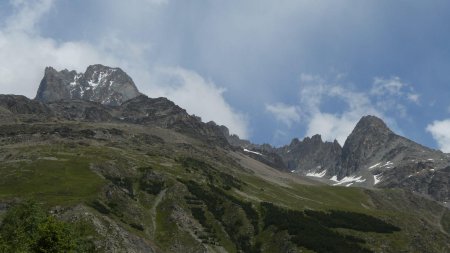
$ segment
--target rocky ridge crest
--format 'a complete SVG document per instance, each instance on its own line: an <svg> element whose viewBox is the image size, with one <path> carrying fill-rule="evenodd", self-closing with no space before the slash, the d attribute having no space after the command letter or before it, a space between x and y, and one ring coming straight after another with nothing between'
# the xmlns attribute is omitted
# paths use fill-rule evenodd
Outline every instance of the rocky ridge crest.
<svg viewBox="0 0 450 253"><path fill-rule="evenodd" d="M36 100L44 102L53 102L61 100L76 99L86 100L100 103L105 105L118 106L124 102L140 95L141 94L138 90L132 79L125 72L119 68L113 68L97 64L88 67L84 74L66 70L58 71L51 67L47 67L36 96Z"/></svg>

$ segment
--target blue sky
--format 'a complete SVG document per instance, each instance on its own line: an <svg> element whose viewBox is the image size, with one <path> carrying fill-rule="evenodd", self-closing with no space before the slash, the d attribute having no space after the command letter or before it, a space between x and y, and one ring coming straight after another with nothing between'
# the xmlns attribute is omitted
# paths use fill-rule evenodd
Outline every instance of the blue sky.
<svg viewBox="0 0 450 253"><path fill-rule="evenodd" d="M380 116L395 131L422 144L450 152L450 19L450 1L396 1L386 0L362 1L250 0L246 1L112 0L73 1L69 0L3 0L0 4L0 93L14 93L34 97L45 66L83 71L90 64L98 63L121 67L131 75L141 91L151 97L166 96L192 113L228 126L232 132L258 143L288 144L293 137L301 138L318 133L326 140L337 140L342 144L361 116L368 114Z"/></svg>

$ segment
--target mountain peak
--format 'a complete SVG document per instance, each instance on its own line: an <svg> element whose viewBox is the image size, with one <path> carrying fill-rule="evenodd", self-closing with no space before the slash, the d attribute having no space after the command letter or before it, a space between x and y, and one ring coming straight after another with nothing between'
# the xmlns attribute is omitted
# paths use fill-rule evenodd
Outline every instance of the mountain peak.
<svg viewBox="0 0 450 253"><path fill-rule="evenodd" d="M41 82L35 99L44 102L50 102L67 99L79 99L97 102L103 104L116 106L141 94L138 90L132 79L120 68L114 68L98 64L88 66L85 73L79 73L65 69L59 72L52 67L46 67L44 77Z"/></svg>
<svg viewBox="0 0 450 253"><path fill-rule="evenodd" d="M49 66L48 65L45 69L45 75L50 74L53 72L57 72L53 67Z"/></svg>
<svg viewBox="0 0 450 253"><path fill-rule="evenodd" d="M355 131L362 130L362 131L373 130L391 132L391 131L387 126L383 120L375 116L369 115L365 116L363 116L357 124L355 128Z"/></svg>
<svg viewBox="0 0 450 253"><path fill-rule="evenodd" d="M340 164L341 168L345 168L338 176L338 178L351 174L356 171L368 161L374 159L375 154L382 153L386 150L386 145L392 141L392 137L396 136L381 119L375 116L368 115L361 118L354 129L345 142L343 149L341 162Z"/></svg>

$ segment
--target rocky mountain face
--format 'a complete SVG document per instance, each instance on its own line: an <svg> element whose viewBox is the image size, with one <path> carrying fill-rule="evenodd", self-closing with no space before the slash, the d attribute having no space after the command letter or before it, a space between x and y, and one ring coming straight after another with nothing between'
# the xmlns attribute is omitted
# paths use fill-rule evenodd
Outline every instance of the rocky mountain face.
<svg viewBox="0 0 450 253"><path fill-rule="evenodd" d="M84 73L78 73L74 71L63 70L58 72L51 67L47 67L36 96L36 100L44 102L52 102L61 100L76 99L81 99L96 102L107 105L117 106L128 100L141 95L133 81L124 71L119 68L113 68L97 64L89 66Z"/></svg>
<svg viewBox="0 0 450 253"><path fill-rule="evenodd" d="M373 116L364 116L357 124L355 128L345 142L342 151L342 155L339 164L339 168L336 172L338 176L338 179L347 175L351 175L363 166L371 165L370 162L386 159L390 160L385 155L385 153L391 151L389 145L397 141L397 137L386 125L381 119Z"/></svg>
<svg viewBox="0 0 450 253"><path fill-rule="evenodd" d="M186 133L201 139L206 139L216 145L229 146L223 131L226 127L217 125L213 122L203 123L201 118L191 115L168 99L164 98L150 98L140 93L131 78L119 68L113 68L97 64L89 66L84 74L66 70L57 71L51 67L47 67L34 101L23 98L26 104L32 107L41 107L47 109L47 115L51 115L60 119L93 121L98 122L127 122L146 125L153 125Z"/></svg>
<svg viewBox="0 0 450 253"><path fill-rule="evenodd" d="M181 108L171 101L166 98L156 98L154 99L141 95L126 102L118 108L119 119L128 122L147 125L148 124L154 124L160 127L165 128L173 129L179 132L194 136L200 139L207 137L208 141L212 142L223 147L229 145L224 135L222 130L226 126L220 126L213 122L204 123L201 118L193 115L189 115L185 110Z"/></svg>
<svg viewBox="0 0 450 253"><path fill-rule="evenodd" d="M341 180L346 177L353 176L361 177L359 184L366 186L370 186L394 188L398 187L431 196L436 199L447 203L450 198L450 190L448 182L450 175L448 171L448 166L450 166L450 159L449 155L423 146L396 134L390 130L382 120L373 116L365 116L359 122L344 144L341 158L336 170L332 173L337 176L337 180Z"/></svg>
<svg viewBox="0 0 450 253"><path fill-rule="evenodd" d="M183 109L179 107L169 100L165 98L150 98L144 95L141 95L126 102L119 106L109 106L85 100L61 100L45 103L35 100L31 100L23 96L4 95L0 95L0 117L3 121L33 123L52 121L104 122L117 123L130 123L148 126L155 126L173 130L205 141L213 145L217 145L223 147L230 147L222 131L225 126L219 126L213 122L204 123L200 118L189 114Z"/></svg>
<svg viewBox="0 0 450 253"><path fill-rule="evenodd" d="M276 150L277 154L279 154L290 170L304 170L307 172L320 170L318 171L329 170L335 168L339 161L342 151L341 147L337 141L331 142L323 142L320 135L315 135L311 137L307 137L302 141L295 139L288 145Z"/></svg>

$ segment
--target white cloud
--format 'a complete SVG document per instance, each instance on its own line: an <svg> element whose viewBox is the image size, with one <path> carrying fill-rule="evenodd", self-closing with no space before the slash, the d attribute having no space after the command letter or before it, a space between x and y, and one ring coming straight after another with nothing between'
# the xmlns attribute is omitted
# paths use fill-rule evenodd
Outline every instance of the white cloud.
<svg viewBox="0 0 450 253"><path fill-rule="evenodd" d="M433 137L436 141L437 142L440 149L444 152L450 152L450 119L446 119L446 120L439 121L435 121L430 124L426 127L426 131L431 133Z"/></svg>
<svg viewBox="0 0 450 253"><path fill-rule="evenodd" d="M339 114L321 113L321 112L310 116L312 117L309 120L307 129L306 136L311 136L318 133L321 134L323 140L332 141L336 139L342 146L346 139L353 129L356 124L360 118L359 116L357 117L351 113L344 113L340 115Z"/></svg>
<svg viewBox="0 0 450 253"><path fill-rule="evenodd" d="M324 77L306 74L300 75L300 93L298 105L291 105L279 104L280 106L272 108L272 111L279 112L278 117L285 117L277 119L289 124L297 123L304 124L306 128L306 136L311 136L315 134L320 134L324 140L329 141L337 140L342 146L357 123L364 115L374 115L381 118L396 131L401 133L394 119L386 115L391 112L406 117L407 113L406 106L395 98L406 95L404 90L406 86L410 92L412 88L405 84L397 77L387 79L379 78L375 78L372 90L365 92L360 92L341 84L327 81ZM324 109L324 105L328 103L336 103L341 105L332 108ZM295 120L289 121L289 116L293 116ZM333 80L340 80L339 76ZM410 99L419 99L414 97Z"/></svg>
<svg viewBox="0 0 450 253"><path fill-rule="evenodd" d="M289 127L291 127L292 123L301 121L300 120L300 115L298 110L299 109L294 106L289 106L282 103L278 103L274 104L267 104L266 107L266 111L272 113L275 118Z"/></svg>
<svg viewBox="0 0 450 253"><path fill-rule="evenodd" d="M371 92L372 94L377 95L401 95L403 94L402 89L408 84L403 83L399 77L392 77L388 79L381 78L377 76L374 80L373 86Z"/></svg>
<svg viewBox="0 0 450 253"><path fill-rule="evenodd" d="M342 145L361 117L369 114L383 117L382 113L375 109L367 95L363 93L353 91L337 84L324 84L324 79L318 77L314 79L301 79L309 81L306 83L302 83L302 87L300 93L300 105L307 114L307 126L306 135L309 136L316 134L321 134L323 139L329 141L337 140ZM328 99L342 102L348 107L340 112L325 112L321 109L321 105ZM314 82L319 81L319 83Z"/></svg>
<svg viewBox="0 0 450 253"><path fill-rule="evenodd" d="M409 93L407 96L408 100L410 100L410 101L415 103L418 104L420 99L420 95L416 93Z"/></svg>
<svg viewBox="0 0 450 253"><path fill-rule="evenodd" d="M0 59L2 59L0 66L0 76L3 76L0 80L1 93L16 93L25 95L29 97L34 97L37 88L46 66L52 66L59 69L74 69L79 71L83 70L90 64L98 62L115 65L118 61L107 55L103 54L90 45L82 42L68 42L57 44L54 40L20 33L7 34L0 32Z"/></svg>
<svg viewBox="0 0 450 253"><path fill-rule="evenodd" d="M405 99L416 104L419 104L420 94L416 93L411 85L401 80L401 78L397 76L389 78L375 77L373 84L371 91L370 90L371 95L376 96L380 98L385 101L389 100L390 104L389 106L394 106L399 107L396 101L399 99Z"/></svg>
<svg viewBox="0 0 450 253"><path fill-rule="evenodd" d="M46 66L52 66L59 69L67 68L80 71L85 69L90 64L100 62L115 65L120 61L104 53L87 43L80 41L67 42L59 43L52 39L40 36L37 32L36 25L42 16L51 9L53 1L49 0L31 1L16 0L12 2L14 6L14 14L8 18L1 28L0 33L0 70L0 88L1 93L16 93L25 95L29 97L34 97L37 88Z"/></svg>
<svg viewBox="0 0 450 253"><path fill-rule="evenodd" d="M223 94L226 90L217 86L212 82L207 80L195 72L179 68L157 68L152 74L151 86L147 88L143 91L152 97L156 97L160 96L169 98L181 107L185 109L189 112L201 117L205 121L214 121L219 124L227 126L231 133L239 135L242 138L248 138L248 126L246 116L234 110L226 101Z"/></svg>
<svg viewBox="0 0 450 253"><path fill-rule="evenodd" d="M305 123L306 127L306 136L311 136L316 134L320 134L323 140L330 141L337 140L342 146L346 139L362 116L369 115L375 115L383 118L392 123L392 120L386 117L372 102L369 95L365 93L355 91L339 84L331 84L327 83L326 79L317 75L301 74L300 79L301 84L299 100L299 104L294 106L293 105L277 104L271 108L266 107L267 110L271 111L278 120L285 123L289 127L294 123ZM322 105L327 101L331 100L341 102L345 104L345 108L338 112L327 112L322 109Z"/></svg>
<svg viewBox="0 0 450 253"><path fill-rule="evenodd" d="M11 3L16 13L8 18L5 23L5 27L8 32L19 32L34 33L36 30L36 24L39 19L52 7L54 0L38 0L33 2L24 0L12 0Z"/></svg>
<svg viewBox="0 0 450 253"><path fill-rule="evenodd" d="M223 95L224 90L213 83L204 79L197 73L179 68L167 68L163 72L145 59L145 52L150 49L149 43L140 43L124 38L113 32L107 31L98 35L97 43L91 43L84 41L67 41L61 42L51 38L42 36L37 27L40 19L52 9L53 0L38 0L34 1L14 0L12 3L14 11L0 27L0 94L21 94L31 98L34 97L46 66L52 66L58 69L66 69L84 71L88 65L99 63L122 68L132 76L138 86L145 94L147 90L150 97L165 96L184 108L190 113L200 116L206 121L213 120L219 124L223 124L230 128L230 132L245 138L248 136L246 117L235 111L226 101ZM165 0L145 0L150 4L163 4L169 2ZM159 82L165 78L166 82Z"/></svg>

